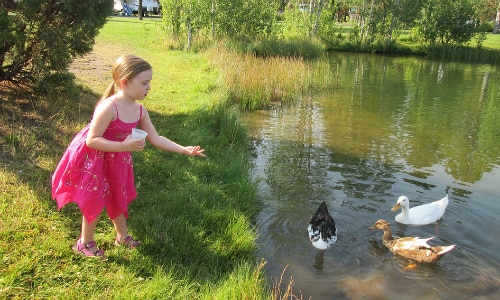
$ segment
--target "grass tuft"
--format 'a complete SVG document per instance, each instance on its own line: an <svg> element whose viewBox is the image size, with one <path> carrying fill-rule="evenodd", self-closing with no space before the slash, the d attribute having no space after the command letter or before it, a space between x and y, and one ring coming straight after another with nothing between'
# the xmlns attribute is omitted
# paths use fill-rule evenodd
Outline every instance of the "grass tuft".
<svg viewBox="0 0 500 300"><path fill-rule="evenodd" d="M313 62L308 62L301 58L295 57L272 57L264 58L248 53L243 54L229 50L221 46L211 50L211 59L214 65L220 72L223 81L222 85L225 89L225 97L229 103L234 103L244 110L253 110L267 107L271 105L278 105L295 102L301 98L308 95L313 89L319 90L329 85L332 80L332 75L327 65Z"/></svg>

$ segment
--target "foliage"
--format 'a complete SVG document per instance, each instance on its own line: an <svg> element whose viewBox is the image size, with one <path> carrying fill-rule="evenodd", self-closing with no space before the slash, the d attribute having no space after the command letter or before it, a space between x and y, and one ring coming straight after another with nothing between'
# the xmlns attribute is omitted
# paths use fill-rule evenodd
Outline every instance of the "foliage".
<svg viewBox="0 0 500 300"><path fill-rule="evenodd" d="M490 31L494 28L492 23L495 19L497 9L500 9L500 2L497 0L474 0L473 4L475 11L475 17L480 23L480 25L486 23L490 23L491 29L487 31Z"/></svg>
<svg viewBox="0 0 500 300"><path fill-rule="evenodd" d="M400 0L393 3L394 9L395 14L397 19L404 28L409 28L415 25L415 23L418 19L422 8L426 0Z"/></svg>
<svg viewBox="0 0 500 300"><path fill-rule="evenodd" d="M165 31L175 39L183 39L186 43L190 41L191 35L208 36L212 39L228 37L234 39L250 39L271 34L276 14L278 3L274 1L262 0L253 0L249 1L243 0L226 1L220 0L161 0L164 24Z"/></svg>
<svg viewBox="0 0 500 300"><path fill-rule="evenodd" d="M289 7L284 11L282 17L283 21L280 25L279 23L277 31L281 36L288 37L293 37L300 36L309 37L311 36L312 18L312 14L306 11L302 11L298 9L298 1L293 1Z"/></svg>
<svg viewBox="0 0 500 300"><path fill-rule="evenodd" d="M98 31L104 24L107 16L111 14L112 4L109 0L56 0L40 1L34 0L14 1L3 1L0 5L0 52L0 80L10 80L20 77L28 78L35 81L40 80L52 72L66 70L72 58L82 55L90 51Z"/></svg>
<svg viewBox="0 0 500 300"><path fill-rule="evenodd" d="M446 43L462 44L467 42L473 37L475 30L474 9L472 3L468 0L428 0L424 8L422 14L417 26L419 35L424 42L432 44L438 42L448 44Z"/></svg>
<svg viewBox="0 0 500 300"><path fill-rule="evenodd" d="M191 30L195 33L199 32L200 30L209 26L211 17L211 5L210 1L188 0L161 0L162 6L163 21L168 31L175 39L179 39L183 34L187 33L187 27L191 25Z"/></svg>
<svg viewBox="0 0 500 300"><path fill-rule="evenodd" d="M215 7L215 17L216 31L220 37L241 38L254 38L263 35L270 34L272 29L277 9L277 4L275 1L263 0L233 0L229 1L217 1Z"/></svg>
<svg viewBox="0 0 500 300"><path fill-rule="evenodd" d="M329 18L322 18L319 30L319 36L326 45L328 50L355 51L377 53L425 54L434 52L436 48L425 50L425 48L437 43L443 46L447 44L460 45L467 45L473 38L476 43L476 47L481 48L489 36L484 33L491 31L496 10L496 0L417 0L362 1L354 0L341 2L357 11L357 15L353 17L349 23L335 23L328 21L332 19L339 19L336 11L332 11L332 6L324 6L328 10L322 14ZM412 36L399 39L399 34L410 31ZM341 3L333 7L342 7ZM412 47L407 47L409 41Z"/></svg>

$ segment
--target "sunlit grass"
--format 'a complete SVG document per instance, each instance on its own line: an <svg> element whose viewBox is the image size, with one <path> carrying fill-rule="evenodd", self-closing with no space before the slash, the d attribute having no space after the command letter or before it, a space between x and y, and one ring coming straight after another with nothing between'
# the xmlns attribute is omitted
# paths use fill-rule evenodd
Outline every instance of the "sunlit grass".
<svg viewBox="0 0 500 300"><path fill-rule="evenodd" d="M145 20L143 25L129 17L106 23L97 39L93 56L81 59L97 68L78 71L76 81L86 86L80 88L61 78L48 82L44 91L6 94L5 102L13 105L2 107L0 189L0 299L215 299L273 299L261 262L256 256L256 233L251 222L260 208L256 195L256 184L251 180L248 147L248 136L239 119L238 111L219 99L216 87L219 77L204 54L166 51L160 43L154 43L155 20ZM100 218L95 237L98 245L105 250L109 260L103 262L76 255L71 249L80 232L81 215L76 205L69 204L59 212L51 196L51 174L72 137L90 120L93 107L104 87L110 82L109 75L111 62L124 52L134 53L142 56L152 63L154 70L153 89L144 102L159 132L184 145L199 144L206 149L207 159L189 157L160 151L148 145L144 151L133 154L136 179L139 196L130 206L129 232L144 242L139 249L131 251L113 246L115 232L105 213ZM99 80L89 80L88 73ZM147 34L142 34L146 27L151 28Z"/></svg>
<svg viewBox="0 0 500 300"><path fill-rule="evenodd" d="M483 47L487 49L498 50L496 51L500 50L500 34L487 33L486 38L482 44Z"/></svg>

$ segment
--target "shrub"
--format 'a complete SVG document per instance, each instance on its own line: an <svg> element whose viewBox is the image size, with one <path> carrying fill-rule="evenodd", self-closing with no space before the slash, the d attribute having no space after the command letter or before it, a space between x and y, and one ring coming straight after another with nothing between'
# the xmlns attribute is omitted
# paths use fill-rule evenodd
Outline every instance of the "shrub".
<svg viewBox="0 0 500 300"><path fill-rule="evenodd" d="M49 0L45 1L25 0L18 1L8 0L0 3L0 80L13 80L17 78L29 79L37 82L53 72L65 71L72 58L82 55L90 51L98 31L106 23L106 17L112 13L112 2L108 0Z"/></svg>

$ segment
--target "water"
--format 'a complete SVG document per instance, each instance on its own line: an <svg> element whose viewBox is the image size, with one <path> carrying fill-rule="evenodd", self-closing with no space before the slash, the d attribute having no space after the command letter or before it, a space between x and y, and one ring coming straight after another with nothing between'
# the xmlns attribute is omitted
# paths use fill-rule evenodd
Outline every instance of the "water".
<svg viewBox="0 0 500 300"><path fill-rule="evenodd" d="M329 90L304 98L293 107L278 107L249 114L245 119L253 136L255 156L255 177L260 179L260 196L266 207L258 218L261 249L259 255L267 261L266 268L272 285L282 280L281 290L291 281L293 293L304 299L465 299L499 299L500 292L500 68L495 66L440 62L411 58L392 58L364 55L340 54L328 59L333 79ZM431 245L455 244L456 248L436 263L412 266L408 260L395 256L382 245L380 231L369 231L368 227L382 217L390 222L396 236L435 237ZM389 211L400 195L407 195L414 206L443 198L448 193L451 201L443 218L434 224L422 226L407 226L394 223L395 212ZM322 201L326 202L338 228L339 238L335 245L323 253L309 244L306 228L309 218Z"/></svg>

